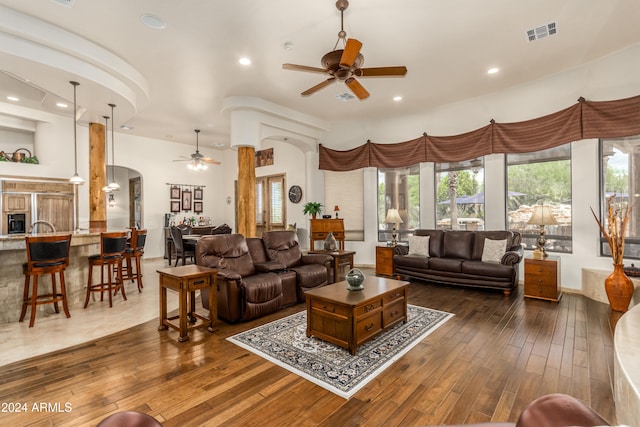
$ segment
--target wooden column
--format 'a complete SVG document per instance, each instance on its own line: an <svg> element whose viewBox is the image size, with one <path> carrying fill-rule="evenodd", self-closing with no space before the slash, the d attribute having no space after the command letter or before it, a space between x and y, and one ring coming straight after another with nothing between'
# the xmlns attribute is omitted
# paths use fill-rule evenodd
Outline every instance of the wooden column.
<svg viewBox="0 0 640 427"><path fill-rule="evenodd" d="M105 193L101 190L107 184L106 169L105 146L105 125L98 123L90 123L89 128L89 141L90 145L89 164L89 169L90 173L89 180L89 227L91 231L105 231L107 227L106 214L106 200Z"/></svg>
<svg viewBox="0 0 640 427"><path fill-rule="evenodd" d="M237 215L238 219L237 229L238 233L242 234L246 237L256 237L256 201L255 178L255 148L242 146L238 148L238 196L237 205L238 211Z"/></svg>

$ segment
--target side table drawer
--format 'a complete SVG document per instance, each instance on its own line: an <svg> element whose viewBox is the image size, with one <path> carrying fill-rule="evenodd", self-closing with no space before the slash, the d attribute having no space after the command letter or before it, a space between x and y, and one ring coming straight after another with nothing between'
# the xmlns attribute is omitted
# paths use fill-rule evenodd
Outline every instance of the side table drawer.
<svg viewBox="0 0 640 427"><path fill-rule="evenodd" d="M205 287L209 287L211 283L211 276L207 275L208 276L196 277L198 278L189 279L187 282L187 289L200 289Z"/></svg>
<svg viewBox="0 0 640 427"><path fill-rule="evenodd" d="M529 283L525 283L525 295L534 297L538 297L550 299L555 299L558 297L558 293L557 286L553 284Z"/></svg>

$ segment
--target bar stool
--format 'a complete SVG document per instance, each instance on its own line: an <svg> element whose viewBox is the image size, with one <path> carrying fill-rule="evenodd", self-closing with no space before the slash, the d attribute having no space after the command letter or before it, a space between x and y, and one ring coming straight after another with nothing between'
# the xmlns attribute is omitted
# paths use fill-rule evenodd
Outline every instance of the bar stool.
<svg viewBox="0 0 640 427"><path fill-rule="evenodd" d="M125 249L123 261L123 282L127 280L136 281L139 292L141 292L143 287L142 280L143 274L141 268L141 258L144 253L144 246L146 241L147 229L139 230L135 229L132 229L130 243Z"/></svg>
<svg viewBox="0 0 640 427"><path fill-rule="evenodd" d="M86 296L85 300L84 309L88 306L89 300L92 292L100 292L101 296L100 300L103 301L103 293L107 290L109 298L109 306L112 307L112 293L114 297L118 291L122 292L123 300L127 300L122 279L122 261L126 246L127 232L102 232L100 240L100 254L89 256L89 271ZM96 284L92 283L93 270L95 266L100 267L101 273L101 278L100 283ZM105 268L107 269L108 279L105 283L105 277L104 277Z"/></svg>
<svg viewBox="0 0 640 427"><path fill-rule="evenodd" d="M44 304L54 304L55 313L59 313L58 302L62 302L64 312L67 318L71 317L67 305L64 271L69 264L69 257L71 234L66 235L46 236L26 236L27 263L22 265L25 278L22 309L19 321L23 321L26 314L27 307L31 308L29 328L34 326L37 306ZM46 274L51 274L52 292L48 294L38 295L38 276ZM60 292L57 292L56 273L58 273L60 281ZM31 296L28 295L31 287ZM31 285L31 277L33 277L33 281Z"/></svg>

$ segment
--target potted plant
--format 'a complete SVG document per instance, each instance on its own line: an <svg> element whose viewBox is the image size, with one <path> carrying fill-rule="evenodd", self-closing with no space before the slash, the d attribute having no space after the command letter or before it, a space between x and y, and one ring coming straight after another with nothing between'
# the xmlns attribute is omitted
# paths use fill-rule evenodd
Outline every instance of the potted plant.
<svg viewBox="0 0 640 427"><path fill-rule="evenodd" d="M591 208L591 211L602 233L608 242L613 260L614 270L605 280L605 288L612 310L622 312L626 312L634 292L634 285L630 278L625 274L623 261L624 255L625 236L633 204L628 202L625 203L617 201L615 193L607 199L607 224L606 229Z"/></svg>
<svg viewBox="0 0 640 427"><path fill-rule="evenodd" d="M322 209L322 204L318 202L307 202L303 207L303 213L311 215L314 220L321 211Z"/></svg>

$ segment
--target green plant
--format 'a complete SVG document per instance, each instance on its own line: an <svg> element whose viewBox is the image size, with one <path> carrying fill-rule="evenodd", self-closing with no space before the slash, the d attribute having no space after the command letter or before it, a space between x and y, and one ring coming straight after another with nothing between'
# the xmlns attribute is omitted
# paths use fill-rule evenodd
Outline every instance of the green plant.
<svg viewBox="0 0 640 427"><path fill-rule="evenodd" d="M33 156L29 157L24 157L21 161L21 163L35 164L39 164L39 161L36 156Z"/></svg>
<svg viewBox="0 0 640 427"><path fill-rule="evenodd" d="M322 204L318 202L307 202L303 207L303 213L306 214L314 216L320 213L322 209Z"/></svg>

